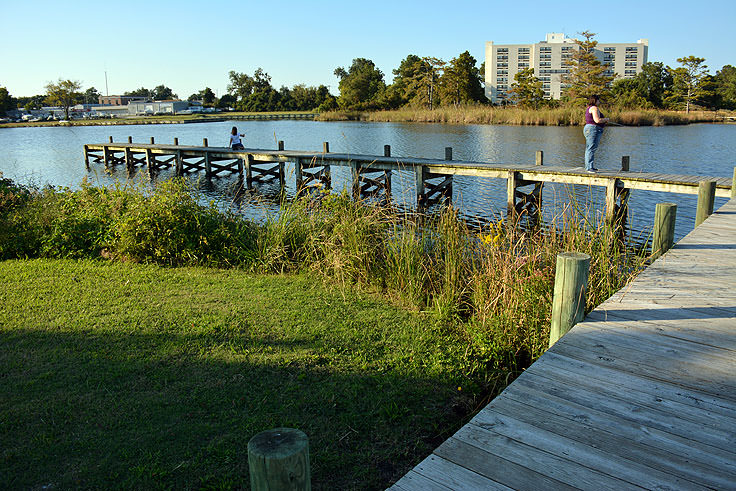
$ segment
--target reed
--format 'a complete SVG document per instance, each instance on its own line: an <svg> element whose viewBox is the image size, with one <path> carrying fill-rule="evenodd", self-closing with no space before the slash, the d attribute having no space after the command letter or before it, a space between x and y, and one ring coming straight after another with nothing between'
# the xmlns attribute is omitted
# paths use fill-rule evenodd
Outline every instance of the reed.
<svg viewBox="0 0 736 491"><path fill-rule="evenodd" d="M530 109L511 106L504 107L477 105L456 107L441 107L433 110L407 107L400 109L361 113L329 112L320 114L317 120L328 121L362 120L376 122L416 122L462 124L489 124L555 126L574 126L583 124L580 107L565 106ZM722 122L722 115L716 112L700 111L693 111L688 114L684 112L652 109L636 109L604 108L605 113L614 121L627 126L657 126L706 122Z"/></svg>

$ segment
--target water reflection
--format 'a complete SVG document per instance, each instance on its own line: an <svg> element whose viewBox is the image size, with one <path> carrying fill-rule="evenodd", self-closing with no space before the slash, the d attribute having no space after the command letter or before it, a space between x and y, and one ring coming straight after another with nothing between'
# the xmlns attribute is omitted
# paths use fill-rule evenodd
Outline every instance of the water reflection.
<svg viewBox="0 0 736 491"><path fill-rule="evenodd" d="M332 152L383 155L383 145L391 145L392 156L444 158L444 147L452 147L454 159L504 163L533 163L537 149L544 151L544 164L572 168L582 166L584 141L580 127L553 127L382 123L285 121L231 121L195 124L34 128L0 128L0 172L21 182L77 187L86 175L95 184L106 185L129 178L123 165L106 174L102 165L94 165L89 175L84 168L82 150L83 144L106 142L111 135L114 140L146 142L153 136L158 143L172 143L177 136L180 145L200 145L205 137L211 146L226 145L231 127L236 126L244 133L247 147L276 149L278 140L284 140L286 149L320 151L324 141L329 141ZM607 128L596 158L601 168L618 169L623 155L631 156L630 169L634 171L731 177L733 170L732 150L728 142L736 141L736 125L702 125L631 128ZM506 214L506 180L455 177L453 202L466 217L485 219ZM633 190L630 200L630 221L635 232L650 227L656 202L670 201L678 204L676 235L680 238L690 231L694 224L696 196ZM267 200L237 199L237 178L225 176L208 183L199 174L188 178L198 185L209 199L217 199L255 218L264 214L264 203L277 203L278 189L275 185L257 186L256 193ZM550 217L573 198L602 213L606 195L603 188L545 184L543 198L545 216ZM413 207L416 198L413 172L399 171L393 175L394 200L399 206ZM350 170L333 166L333 189L350 189ZM287 196L293 196L295 189L295 172L292 164L286 166ZM172 177L173 169L160 172L157 179ZM716 208L726 200L717 198Z"/></svg>

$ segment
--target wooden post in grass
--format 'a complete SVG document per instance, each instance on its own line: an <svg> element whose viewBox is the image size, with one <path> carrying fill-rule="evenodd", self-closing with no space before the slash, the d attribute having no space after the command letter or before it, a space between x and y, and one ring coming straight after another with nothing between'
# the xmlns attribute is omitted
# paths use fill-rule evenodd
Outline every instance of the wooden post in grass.
<svg viewBox="0 0 736 491"><path fill-rule="evenodd" d="M535 165L540 166L544 165L543 164L543 151L541 150L537 150L536 153Z"/></svg>
<svg viewBox="0 0 736 491"><path fill-rule="evenodd" d="M247 446L251 489L255 491L278 490L293 490L306 491L311 489L308 440L307 436L299 430L288 428L277 428L259 433L250 439Z"/></svg>
<svg viewBox="0 0 736 491"><path fill-rule="evenodd" d="M674 243L675 222L677 206L675 203L657 203L655 210L655 216L652 247L652 259L656 259L669 250Z"/></svg>
<svg viewBox="0 0 736 491"><path fill-rule="evenodd" d="M698 196L696 216L695 227L699 226L709 216L713 213L714 203L716 184L716 180L711 180L707 181L703 181L699 182Z"/></svg>
<svg viewBox="0 0 736 491"><path fill-rule="evenodd" d="M576 324L584 318L584 312L586 303L588 275L591 257L587 254L576 252L564 252L557 255L553 302L549 345L550 347Z"/></svg>

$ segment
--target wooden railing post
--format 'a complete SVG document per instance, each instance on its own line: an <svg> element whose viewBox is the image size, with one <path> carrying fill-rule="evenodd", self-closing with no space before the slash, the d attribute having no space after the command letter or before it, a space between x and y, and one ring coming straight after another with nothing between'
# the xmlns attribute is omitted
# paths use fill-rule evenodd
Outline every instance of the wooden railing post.
<svg viewBox="0 0 736 491"><path fill-rule="evenodd" d="M535 165L540 166L542 166L544 158L543 157L544 155L542 150L537 150L536 153Z"/></svg>
<svg viewBox="0 0 736 491"><path fill-rule="evenodd" d="M128 136L128 143L131 144L133 143L132 136Z"/></svg>
<svg viewBox="0 0 736 491"><path fill-rule="evenodd" d="M151 144L155 144L155 140L154 137L150 137L150 142Z"/></svg>
<svg viewBox="0 0 736 491"><path fill-rule="evenodd" d="M174 140L174 145L177 146L179 145L179 141L178 137L175 137Z"/></svg>
<svg viewBox="0 0 736 491"><path fill-rule="evenodd" d="M109 143L113 143L113 136L109 136Z"/></svg>
<svg viewBox="0 0 736 491"><path fill-rule="evenodd" d="M716 184L716 180L711 180L707 181L702 181L699 183L697 207L696 214L695 227L699 226L709 216L713 213L715 194Z"/></svg>
<svg viewBox="0 0 736 491"><path fill-rule="evenodd" d="M657 203L655 210L655 216L652 246L651 251L653 260L659 257L670 249L674 243L674 237L677 205L674 203Z"/></svg>
<svg viewBox="0 0 736 491"><path fill-rule="evenodd" d="M734 167L733 176L732 180L731 193L730 197L732 198L736 198L736 167Z"/></svg>
<svg viewBox="0 0 736 491"><path fill-rule="evenodd" d="M288 428L279 428L259 433L250 439L247 446L250 483L252 491L281 490L307 491L311 490L311 482L308 437L300 430Z"/></svg>
<svg viewBox="0 0 736 491"><path fill-rule="evenodd" d="M86 170L89 172L91 169L90 170L89 155L89 149L87 144L85 144L83 148L84 148L84 157Z"/></svg>
<svg viewBox="0 0 736 491"><path fill-rule="evenodd" d="M390 157L391 155L391 146L389 145L384 145L384 156L386 157ZM734 170L736 176L736 167Z"/></svg>
<svg viewBox="0 0 736 491"><path fill-rule="evenodd" d="M387 200L390 203L390 196L392 192L392 170L385 170L385 189ZM391 145L384 145L384 157L391 157Z"/></svg>
<svg viewBox="0 0 736 491"><path fill-rule="evenodd" d="M445 147L445 160L451 161L452 159L453 161L453 151L452 147Z"/></svg>
<svg viewBox="0 0 736 491"><path fill-rule="evenodd" d="M203 145L204 147L208 147L208 140L207 138L203 138Z"/></svg>
<svg viewBox="0 0 736 491"><path fill-rule="evenodd" d="M621 171L628 172L630 168L630 157L628 156L622 156L621 165Z"/></svg>
<svg viewBox="0 0 736 491"><path fill-rule="evenodd" d="M586 304L588 276L591 257L587 254L576 252L564 252L557 255L549 345L550 347L576 324L583 319Z"/></svg>
<svg viewBox="0 0 736 491"><path fill-rule="evenodd" d="M330 152L329 147L329 142L323 142L323 153L328 153Z"/></svg>

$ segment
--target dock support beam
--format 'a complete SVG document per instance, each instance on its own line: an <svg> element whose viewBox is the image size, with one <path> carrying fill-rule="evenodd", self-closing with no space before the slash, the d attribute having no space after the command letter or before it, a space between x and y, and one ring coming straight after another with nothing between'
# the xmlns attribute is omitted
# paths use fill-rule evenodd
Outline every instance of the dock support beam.
<svg viewBox="0 0 736 491"><path fill-rule="evenodd" d="M609 180L606 189L606 216L607 222L611 225L625 225L628 212L628 201L630 190L625 188L619 179L614 178Z"/></svg>

